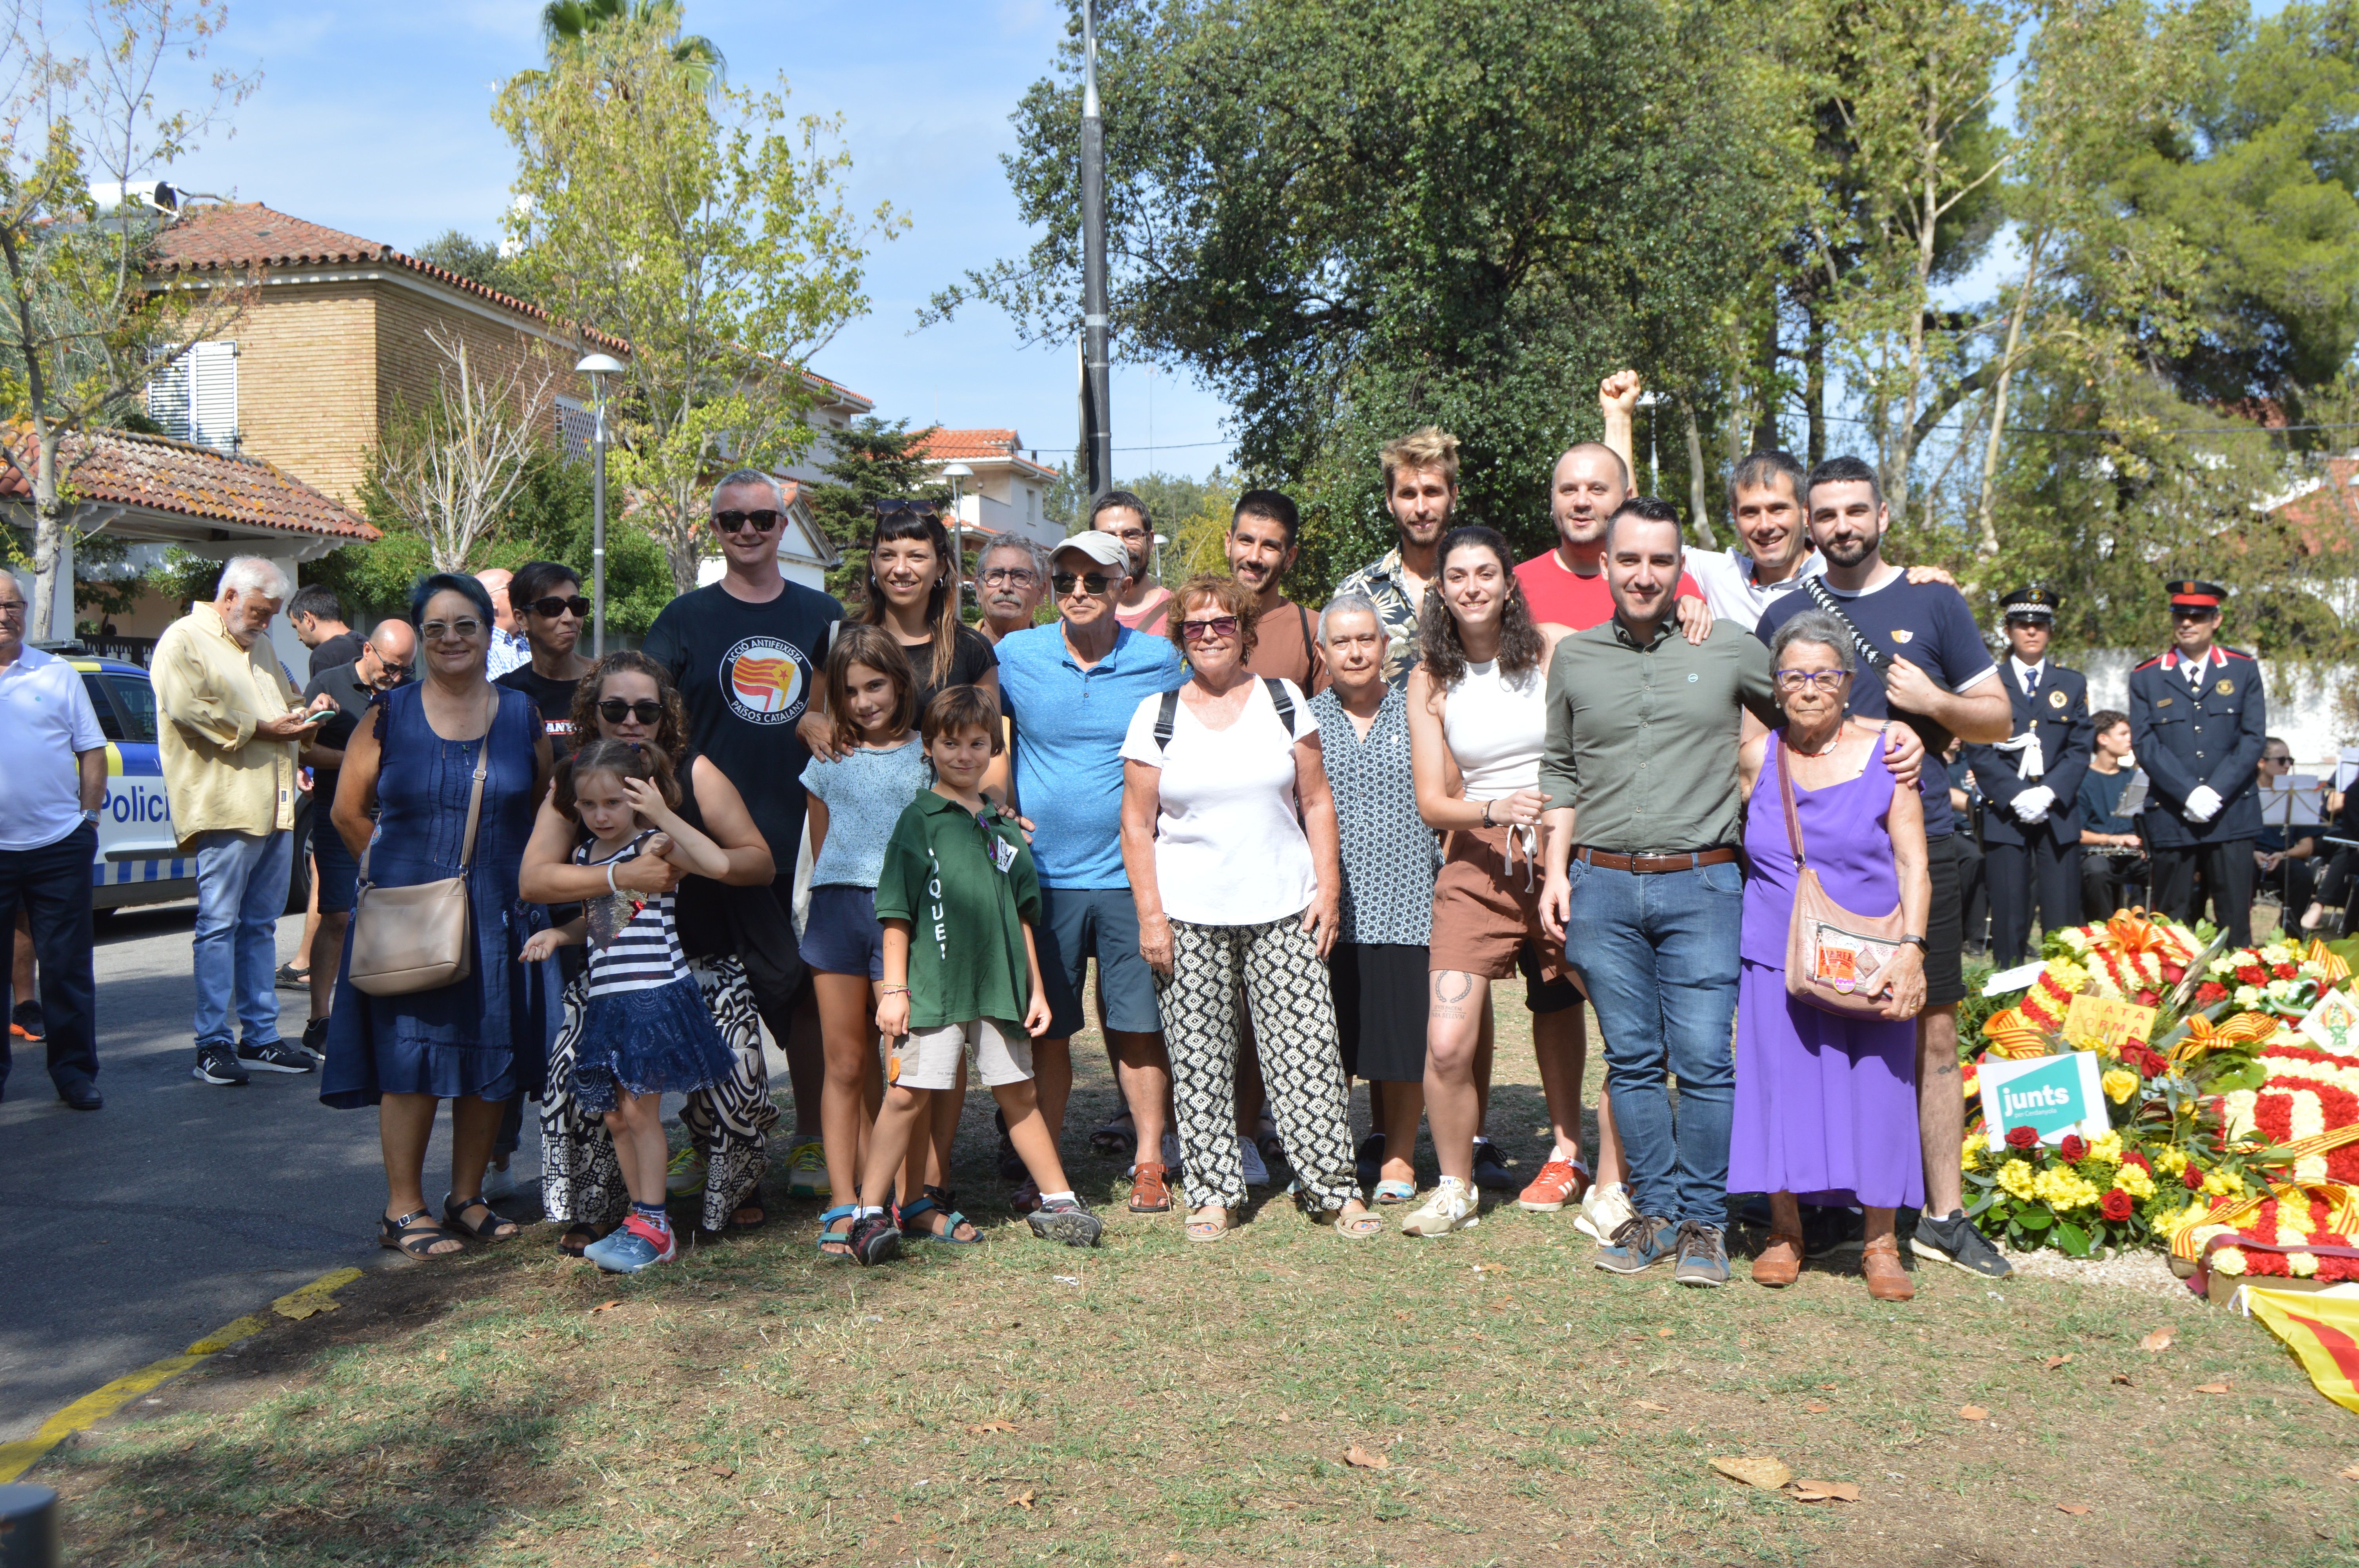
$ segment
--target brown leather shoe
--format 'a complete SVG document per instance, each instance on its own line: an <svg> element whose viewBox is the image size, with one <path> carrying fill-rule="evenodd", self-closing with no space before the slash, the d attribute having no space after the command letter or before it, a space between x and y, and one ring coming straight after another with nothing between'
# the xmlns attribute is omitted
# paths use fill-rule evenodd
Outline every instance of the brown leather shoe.
<svg viewBox="0 0 2359 1568"><path fill-rule="evenodd" d="M1140 1161L1134 1169L1132 1191L1128 1202L1129 1212L1136 1214L1161 1214L1169 1212L1172 1206L1166 1167L1158 1161Z"/></svg>
<svg viewBox="0 0 2359 1568"><path fill-rule="evenodd" d="M1796 1282L1804 1260L1804 1239L1800 1235L1772 1232L1767 1244L1752 1261L1751 1277L1756 1284L1771 1288L1784 1288Z"/></svg>
<svg viewBox="0 0 2359 1568"><path fill-rule="evenodd" d="M1912 1300L1914 1295L1913 1282L1899 1260L1897 1239L1887 1235L1868 1241L1863 1249L1861 1269L1872 1298L1878 1301L1901 1302Z"/></svg>

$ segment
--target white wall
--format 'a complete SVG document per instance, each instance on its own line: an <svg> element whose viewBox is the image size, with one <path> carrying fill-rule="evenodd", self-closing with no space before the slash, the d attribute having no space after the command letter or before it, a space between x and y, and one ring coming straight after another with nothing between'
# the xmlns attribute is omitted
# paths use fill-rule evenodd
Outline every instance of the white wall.
<svg viewBox="0 0 2359 1568"><path fill-rule="evenodd" d="M2287 669L2269 660L2260 660L2267 702L2267 733L2285 739L2300 772L2330 772L2340 744L2331 697L2333 690L2359 678L2359 671L2350 666L2332 666L2312 675ZM2126 710L2129 671L2159 651L2150 649L2135 653L2118 650L2095 651L2059 661L2082 670L2089 679L2089 702L2092 711L2106 708Z"/></svg>

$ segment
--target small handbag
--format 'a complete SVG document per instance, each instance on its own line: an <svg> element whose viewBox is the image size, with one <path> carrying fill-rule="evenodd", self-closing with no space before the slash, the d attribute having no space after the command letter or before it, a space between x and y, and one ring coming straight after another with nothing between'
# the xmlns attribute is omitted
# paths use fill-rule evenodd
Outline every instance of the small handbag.
<svg viewBox="0 0 2359 1568"><path fill-rule="evenodd" d="M486 771L488 726L474 762L459 875L408 886L379 888L369 883L368 865L374 844L362 855L347 974L356 989L372 996L397 996L444 987L471 975L473 946L466 873L475 842Z"/></svg>
<svg viewBox="0 0 2359 1568"><path fill-rule="evenodd" d="M1882 1019L1880 997L1885 977L1907 934L1904 910L1898 904L1886 916L1866 916L1843 907L1826 892L1815 870L1808 868L1783 738L1775 742L1777 780L1797 878L1788 931L1785 978L1788 995L1829 1013L1848 1018Z"/></svg>

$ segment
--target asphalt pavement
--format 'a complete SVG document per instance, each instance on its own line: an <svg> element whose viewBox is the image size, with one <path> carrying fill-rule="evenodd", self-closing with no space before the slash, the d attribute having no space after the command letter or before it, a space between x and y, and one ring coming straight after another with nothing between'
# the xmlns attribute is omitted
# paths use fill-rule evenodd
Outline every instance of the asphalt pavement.
<svg viewBox="0 0 2359 1568"><path fill-rule="evenodd" d="M27 1436L55 1410L342 1266L371 1267L388 1257L374 1241L385 1188L374 1113L329 1109L318 1101L319 1076L255 1073L246 1087L211 1087L192 1077L191 903L121 912L99 927L96 963L102 1110L77 1113L58 1101L38 1046L18 1050L0 1110L0 1213L5 1213L5 1290L0 1290L0 1443ZM426 1188L431 1201L447 1186L448 1112L428 1155ZM530 1113L514 1173L536 1184L539 1164L538 1125ZM281 1032L295 1038L309 1016L308 997L280 990ZM291 915L279 923L279 956L292 955L303 920ZM528 1187L505 1210L537 1215L537 1195Z"/></svg>

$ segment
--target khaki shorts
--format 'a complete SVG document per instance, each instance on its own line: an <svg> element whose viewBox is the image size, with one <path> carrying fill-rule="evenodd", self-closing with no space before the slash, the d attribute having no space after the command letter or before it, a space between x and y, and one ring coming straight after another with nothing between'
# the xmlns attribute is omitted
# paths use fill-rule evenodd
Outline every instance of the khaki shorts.
<svg viewBox="0 0 2359 1568"><path fill-rule="evenodd" d="M962 1055L971 1045L981 1082L987 1087L1030 1080L1034 1076L1030 1038L1019 1025L997 1021L982 1021L915 1031L902 1037L887 1057L886 1082L915 1089L950 1089L954 1087Z"/></svg>
<svg viewBox="0 0 2359 1568"><path fill-rule="evenodd" d="M1516 972L1518 955L1528 944L1538 958L1542 979L1554 979L1568 973L1561 947L1550 940L1539 921L1538 905L1543 876L1540 867L1530 864L1519 841L1511 871L1506 861L1506 845L1512 827L1453 829L1435 885L1430 946L1430 972L1459 971L1498 980Z"/></svg>

